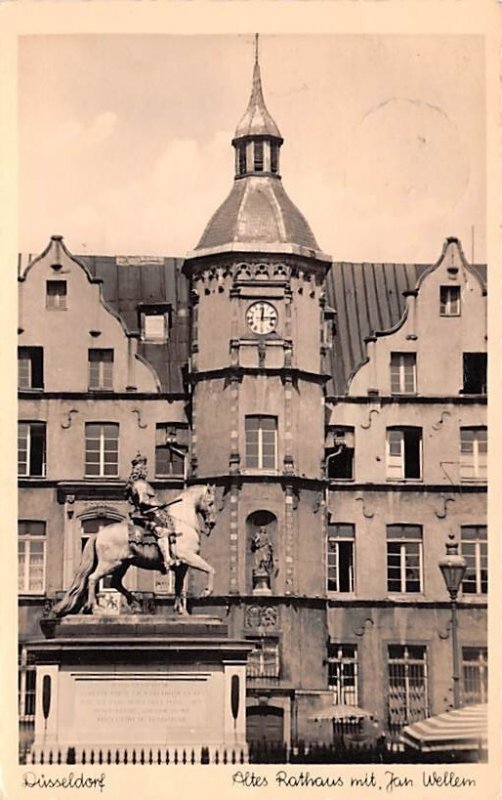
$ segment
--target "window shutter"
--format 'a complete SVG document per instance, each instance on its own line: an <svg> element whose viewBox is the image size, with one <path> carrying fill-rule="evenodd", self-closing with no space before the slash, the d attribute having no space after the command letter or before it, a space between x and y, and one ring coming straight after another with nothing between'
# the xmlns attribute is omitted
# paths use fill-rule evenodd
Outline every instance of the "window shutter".
<svg viewBox="0 0 502 800"><path fill-rule="evenodd" d="M387 478L397 480L403 479L404 474L404 432L400 430L388 429L387 434Z"/></svg>

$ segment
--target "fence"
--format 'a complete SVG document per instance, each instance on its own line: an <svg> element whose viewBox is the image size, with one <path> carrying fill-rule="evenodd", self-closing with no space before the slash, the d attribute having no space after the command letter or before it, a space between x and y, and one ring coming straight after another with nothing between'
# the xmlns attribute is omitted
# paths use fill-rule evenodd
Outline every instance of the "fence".
<svg viewBox="0 0 502 800"><path fill-rule="evenodd" d="M72 747L65 750L33 750L20 759L21 764L44 765L77 764L82 765L117 765L122 764L145 765L196 765L281 764L407 764L418 763L451 764L486 760L486 753L453 752L433 753L422 753L412 750L393 750L381 743L374 747L356 747L337 744L300 743L296 746L289 746L283 743L251 743L247 752L243 749L222 749L206 747L198 748L156 748L84 749Z"/></svg>

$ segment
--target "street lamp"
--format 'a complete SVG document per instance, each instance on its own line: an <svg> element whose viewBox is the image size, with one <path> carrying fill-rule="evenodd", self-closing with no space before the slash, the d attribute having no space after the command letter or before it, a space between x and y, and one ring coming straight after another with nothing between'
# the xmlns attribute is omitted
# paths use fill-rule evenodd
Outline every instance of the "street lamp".
<svg viewBox="0 0 502 800"><path fill-rule="evenodd" d="M448 537L450 541L446 543L446 555L438 561L438 565L443 577L451 602L451 625L453 656L453 700L454 708L460 708L460 685L459 687L460 673L458 643L457 595L465 573L467 565L464 557L459 554L458 549L458 542L455 541L452 533Z"/></svg>

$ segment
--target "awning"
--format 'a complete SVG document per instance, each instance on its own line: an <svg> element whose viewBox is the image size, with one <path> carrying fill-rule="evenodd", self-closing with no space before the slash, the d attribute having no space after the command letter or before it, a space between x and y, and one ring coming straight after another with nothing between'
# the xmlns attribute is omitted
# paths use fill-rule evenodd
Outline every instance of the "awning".
<svg viewBox="0 0 502 800"><path fill-rule="evenodd" d="M309 718L310 721L321 721L332 720L336 722L353 722L374 716L370 712L355 706L343 704L336 704L318 712Z"/></svg>
<svg viewBox="0 0 502 800"><path fill-rule="evenodd" d="M457 750L472 750L487 749L487 739L488 717L487 704L478 704L449 711L414 723L405 727L401 734L401 740L405 745L423 752L435 752Z"/></svg>

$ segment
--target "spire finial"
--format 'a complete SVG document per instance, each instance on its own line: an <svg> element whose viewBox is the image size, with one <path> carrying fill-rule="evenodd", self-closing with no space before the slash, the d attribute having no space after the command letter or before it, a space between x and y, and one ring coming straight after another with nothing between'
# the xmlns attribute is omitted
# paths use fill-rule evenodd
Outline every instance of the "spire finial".
<svg viewBox="0 0 502 800"><path fill-rule="evenodd" d="M255 32L255 64L259 64L259 34Z"/></svg>

